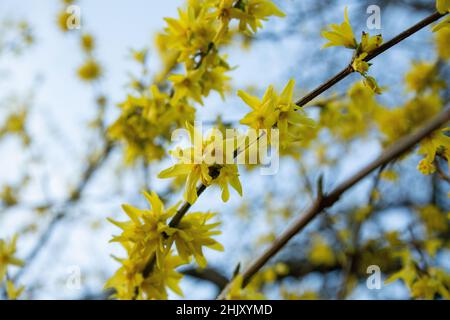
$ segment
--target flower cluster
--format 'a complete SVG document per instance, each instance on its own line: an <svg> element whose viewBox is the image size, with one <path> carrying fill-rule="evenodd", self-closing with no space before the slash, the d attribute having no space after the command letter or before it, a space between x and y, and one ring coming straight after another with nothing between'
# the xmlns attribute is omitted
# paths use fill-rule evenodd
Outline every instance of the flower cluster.
<svg viewBox="0 0 450 320"><path fill-rule="evenodd" d="M355 51L351 67L352 65L353 70L361 74L364 78L364 84L378 94L381 94L381 89L378 85L375 79L367 74L369 70L370 65L366 60L368 55L376 49L382 44L383 40L381 35L370 36L367 32L362 32L361 39L359 43L357 41L354 34L349 20L347 7L345 8L344 17L344 21L341 25L336 24L332 24L329 26L330 30L323 31L322 36L330 41L323 47L342 46Z"/></svg>
<svg viewBox="0 0 450 320"><path fill-rule="evenodd" d="M178 284L182 276L174 270L181 265L189 263L193 256L201 268L207 266L203 251L204 246L215 250L223 250L222 246L211 237L221 233L216 229L220 223L209 223L216 214L196 212L187 214L177 226L170 226L169 219L175 215L178 205L165 209L164 205L156 193L143 193L152 208L145 210L140 209L127 205L122 206L130 221L121 222L110 219L109 220L123 231L120 235L114 237L111 241L120 243L127 252L127 259L115 259L121 263L121 267L116 272L107 282L106 287L115 289L114 296L120 299L167 299L167 288L178 294L182 294ZM177 254L170 248L174 242Z"/></svg>
<svg viewBox="0 0 450 320"><path fill-rule="evenodd" d="M229 43L234 34L247 34L260 28L264 20L271 16L284 16L270 0L206 0L195 1L189 0L186 7L178 11L178 18L164 18L167 25L163 32L157 35L156 42L164 67L160 74L156 75L149 91L141 81L139 85L138 96L128 96L127 100L121 104L122 112L119 118L111 127L111 137L115 140L122 140L126 142L128 163L143 156L148 162L160 159L164 153L160 145L169 139L165 133L183 125L186 121L192 122L195 116L194 103L203 105L204 99L214 91L223 97L229 89L229 78L227 74L231 69L227 61L227 56L221 53L220 49ZM231 30L230 25L234 19L239 25L238 31ZM184 71L174 73L175 69ZM159 123L153 123L156 118Z"/></svg>
<svg viewBox="0 0 450 320"><path fill-rule="evenodd" d="M301 139L301 133L295 128L303 126L312 128L316 125L313 120L307 117L303 110L298 107L293 101L293 96L295 84L295 80L290 80L279 96L271 85L267 90L262 98L262 100L243 91L238 92L239 97L252 109L240 122L254 129L270 129L274 127L279 128L279 137L282 148L286 148L290 143Z"/></svg>
<svg viewBox="0 0 450 320"><path fill-rule="evenodd" d="M18 298L24 290L23 286L16 288L11 280L7 278L7 272L9 266L14 266L19 267L23 266L24 262L20 259L16 257L16 249L17 235L15 235L9 243L2 239L0 239L0 285L6 277L6 291L8 299L14 300Z"/></svg>
<svg viewBox="0 0 450 320"><path fill-rule="evenodd" d="M438 12L442 14L446 14L450 12L450 1L448 0L436 0L436 8ZM434 32L438 31L445 28L449 28L450 26L450 16L447 16L444 20L437 24L433 29Z"/></svg>
<svg viewBox="0 0 450 320"><path fill-rule="evenodd" d="M183 149L179 148L171 151L171 155L178 159L178 163L163 171L159 174L158 178L166 178L181 177L186 180L186 184L184 196L185 200L191 204L195 202L197 198L197 187L200 181L205 187L215 183L221 188L223 201L228 201L229 197L229 189L228 185L230 185L242 196L242 190L237 165L233 163L233 155L227 154L227 150L231 149L226 147L228 143L235 145L234 138L227 142L223 137L222 133L217 130L213 130L209 135L205 137L191 124L187 123L187 127L192 145L191 147Z"/></svg>

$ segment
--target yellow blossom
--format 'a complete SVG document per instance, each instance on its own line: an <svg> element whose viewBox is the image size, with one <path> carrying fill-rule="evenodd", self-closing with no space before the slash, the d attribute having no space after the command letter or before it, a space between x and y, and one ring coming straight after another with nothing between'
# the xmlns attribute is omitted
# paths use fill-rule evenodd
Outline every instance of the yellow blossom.
<svg viewBox="0 0 450 320"><path fill-rule="evenodd" d="M450 28L445 28L435 33L435 39L436 49L440 59L447 61L450 59Z"/></svg>
<svg viewBox="0 0 450 320"><path fill-rule="evenodd" d="M93 36L89 34L83 34L81 37L81 46L84 51L88 53L92 52L93 51L95 46L95 42Z"/></svg>
<svg viewBox="0 0 450 320"><path fill-rule="evenodd" d="M17 288L15 287L13 282L9 280L7 280L6 285L6 290L7 296L9 300L17 300L24 290L25 289L24 286L21 286Z"/></svg>
<svg viewBox="0 0 450 320"><path fill-rule="evenodd" d="M301 139L301 137L295 134L292 128L303 126L313 128L316 124L305 115L304 111L298 108L292 100L295 84L295 80L290 80L279 96L274 90L273 86L269 86L261 100L243 91L238 91L238 95L252 110L239 122L255 129L270 129L274 127L278 128L282 148L286 148L289 143Z"/></svg>
<svg viewBox="0 0 450 320"><path fill-rule="evenodd" d="M363 80L364 85L369 88L376 94L381 94L383 90L382 89L374 78L370 76L365 76Z"/></svg>
<svg viewBox="0 0 450 320"><path fill-rule="evenodd" d="M352 67L354 71L361 73L359 74L365 75L369 69L370 65L364 60L367 56L367 53L363 53L356 58L354 60L352 63Z"/></svg>
<svg viewBox="0 0 450 320"><path fill-rule="evenodd" d="M223 246L211 237L215 235L219 235L221 231L213 230L221 224L219 222L213 223L208 223L208 221L216 215L213 213L208 213L194 212L186 215L175 228L176 230L170 238L174 240L178 253L183 260L189 260L189 256L193 256L202 269L206 266L207 262L204 256L202 248L206 247L223 252Z"/></svg>
<svg viewBox="0 0 450 320"><path fill-rule="evenodd" d="M181 74L175 74L170 76L167 80L172 81L175 92L173 99L175 103L176 102L185 97L188 97L193 99L197 102L203 105L202 94L201 79L203 70L199 69L198 70L190 71L185 75Z"/></svg>
<svg viewBox="0 0 450 320"><path fill-rule="evenodd" d="M193 205L197 198L197 185L200 181L204 185L208 186L213 183L221 185L222 190L222 199L228 200L228 188L224 184L229 183L237 191L241 194L242 190L238 177L238 173L236 164L227 164L230 155L226 155L225 140L215 140L223 135L216 130L213 130L210 135L203 138L201 133L196 130L190 123L186 124L191 139L192 147L184 149L177 148L170 153L178 159L179 163L169 168L162 171L158 176L160 178L171 178L179 176L186 177L186 183L184 197L186 201ZM222 163L216 163L216 158L221 154L222 158L217 160ZM221 169L225 169L225 173L221 174Z"/></svg>
<svg viewBox="0 0 450 320"><path fill-rule="evenodd" d="M444 14L450 12L450 0L436 0L436 8L439 13Z"/></svg>
<svg viewBox="0 0 450 320"><path fill-rule="evenodd" d="M348 14L348 9L346 6L344 13L344 21L341 25L336 24L332 24L328 27L332 30L328 31L324 31L320 34L325 38L330 41L324 45L324 48L334 46L343 46L350 49L357 49L357 42L354 35L352 28L349 21Z"/></svg>
<svg viewBox="0 0 450 320"><path fill-rule="evenodd" d="M0 283L5 276L7 271L7 267L10 265L15 266L19 266L19 267L23 265L23 261L19 259L15 256L16 252L17 235L15 235L8 244L4 239L0 239Z"/></svg>
<svg viewBox="0 0 450 320"><path fill-rule="evenodd" d="M261 300L266 298L254 288L251 286L247 286L246 288L242 288L243 284L243 279L242 275L237 275L233 280L232 282L229 290L226 297L227 300Z"/></svg>
<svg viewBox="0 0 450 320"><path fill-rule="evenodd" d="M165 210L163 203L155 192L150 193L144 192L144 195L151 206L151 210L143 210L127 205L121 206L130 219L130 221L124 222L119 222L112 219L107 219L111 222L123 230L119 236L114 236L111 242L118 242L125 246L129 246L129 256L138 255L145 257L150 257L154 252L156 255L156 261L158 266L163 259L164 251L164 242L167 236L172 234L176 231L167 225L167 219L173 215L177 209L176 205Z"/></svg>
<svg viewBox="0 0 450 320"><path fill-rule="evenodd" d="M360 48L361 52L365 53L369 53L376 49L383 43L383 39L381 35L370 36L367 32L363 32L361 38L361 46Z"/></svg>
<svg viewBox="0 0 450 320"><path fill-rule="evenodd" d="M280 11L274 3L270 0L247 0L245 1L238 1L238 8L242 10L242 14L235 10L234 12L239 20L239 27L240 31L251 32L249 31L256 32L258 28L262 28L262 21L266 21L269 16L274 16L283 17L286 15L281 11Z"/></svg>
<svg viewBox="0 0 450 320"><path fill-rule="evenodd" d="M419 165L418 169L424 174L429 174L433 173L435 169L433 164L435 160L436 154L440 154L447 160L450 173L450 138L445 133L450 130L448 128L440 131L434 132L431 136L424 139L420 144L418 153L426 156Z"/></svg>

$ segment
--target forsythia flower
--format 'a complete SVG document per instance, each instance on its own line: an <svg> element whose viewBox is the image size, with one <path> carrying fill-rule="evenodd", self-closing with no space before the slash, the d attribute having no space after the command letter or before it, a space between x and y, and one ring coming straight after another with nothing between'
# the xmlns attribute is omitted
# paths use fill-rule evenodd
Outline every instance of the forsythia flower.
<svg viewBox="0 0 450 320"><path fill-rule="evenodd" d="M186 102L182 101L175 103L168 94L161 92L156 85L152 85L148 90L144 90L141 96L128 96L125 102L119 105L122 110L122 114L119 118L109 129L109 134L112 139L123 140L127 143L126 162L131 164L139 156L144 157L147 162L161 159L164 155L164 151L161 140L169 139L168 132L170 132L178 126L183 124L187 121L193 121L195 114L195 109Z"/></svg>
<svg viewBox="0 0 450 320"><path fill-rule="evenodd" d="M151 206L151 210L141 210L129 205L123 205L122 208L131 220L127 222L118 222L108 218L108 220L123 230L121 235L113 237L112 242L118 242L127 247L131 243L134 245L128 249L130 257L136 255L149 256L154 252L156 255L156 261L159 266L163 259L164 251L164 243L166 236L172 234L176 231L167 225L166 220L175 213L177 209L176 205L171 207L166 211L162 202L156 193L152 192L151 194L144 192L144 195Z"/></svg>
<svg viewBox="0 0 450 320"><path fill-rule="evenodd" d="M445 82L441 81L438 77L438 71L436 65L433 63L419 62L415 62L412 66L411 70L406 74L405 79L407 90L414 92L421 93L429 88L433 90L439 89L445 87Z"/></svg>
<svg viewBox="0 0 450 320"><path fill-rule="evenodd" d="M226 296L227 301L228 300L261 300L265 299L264 295L256 291L256 289L251 287L252 286L247 286L246 288L242 288L243 283L243 279L242 275L237 275L233 280L231 284L230 288Z"/></svg>
<svg viewBox="0 0 450 320"><path fill-rule="evenodd" d="M8 115L4 124L0 128L0 138L8 134L18 135L21 139L24 145L28 145L31 139L26 129L26 124L28 117L28 112L25 108L25 110L21 110Z"/></svg>
<svg viewBox="0 0 450 320"><path fill-rule="evenodd" d="M60 30L64 32L68 32L69 31L68 24L68 20L71 16L71 14L65 11L61 11L58 16L57 19L57 23Z"/></svg>
<svg viewBox="0 0 450 320"><path fill-rule="evenodd" d="M23 261L15 257L16 249L17 236L16 234L8 244L4 239L0 239L0 283L6 275L8 265L19 266L23 266Z"/></svg>
<svg viewBox="0 0 450 320"><path fill-rule="evenodd" d="M223 135L217 130L213 130L210 136L203 138L201 133L196 130L190 123L186 124L191 139L192 147L184 149L178 148L170 152L172 156L178 158L179 163L169 168L162 171L158 176L160 178L171 178L181 176L186 177L186 183L184 197L186 201L193 205L197 198L197 185L200 180L203 185L208 186L214 183L222 187L222 200L228 201L228 183L242 196L242 188L239 179L239 175L236 164L227 164L230 155L226 155L225 140L218 138ZM218 159L220 163L216 163L217 157L222 154L222 159ZM223 174L221 170L225 170Z"/></svg>
<svg viewBox="0 0 450 320"><path fill-rule="evenodd" d="M450 12L450 0L436 0L436 8L439 13L444 14Z"/></svg>
<svg viewBox="0 0 450 320"><path fill-rule="evenodd" d="M371 89L375 94L381 94L382 91L374 78L367 75L370 65L365 59L367 58L368 54L375 50L382 44L383 40L381 35L370 36L367 32L362 32L360 44L356 40L352 28L349 21L347 8L346 6L344 15L346 20L340 25L334 24L330 25L331 31L326 31L322 32L322 36L330 41L323 47L338 46L343 46L347 48L356 50L352 63L353 70L361 74L365 78L363 82L365 86Z"/></svg>
<svg viewBox="0 0 450 320"><path fill-rule="evenodd" d="M303 110L298 108L292 100L295 83L295 80L290 80L279 96L275 93L273 86L269 86L261 100L243 91L238 91L238 95L253 111L244 116L240 123L255 129L270 129L276 126L280 132L281 147L286 148L289 143L302 138L294 134L292 127L306 126L311 128L315 126L314 122L306 116Z"/></svg>
<svg viewBox="0 0 450 320"><path fill-rule="evenodd" d="M314 238L312 246L309 252L309 258L311 262L317 265L322 265L329 266L334 264L336 260L333 250L330 246L325 240L318 236L318 237Z"/></svg>
<svg viewBox="0 0 450 320"><path fill-rule="evenodd" d="M6 285L6 290L7 296L9 300L17 300L22 293L25 288L23 287L25 286L21 286L17 288L16 289L13 282L9 280L7 280Z"/></svg>
<svg viewBox="0 0 450 320"><path fill-rule="evenodd" d="M361 38L361 45L360 43L361 49L360 47L361 52L365 53L369 53L376 49L383 43L383 39L381 35L370 36L367 32L363 32Z"/></svg>
<svg viewBox="0 0 450 320"><path fill-rule="evenodd" d="M432 173L435 171L434 162L436 154L441 154L448 162L450 173L450 138L444 133L449 131L449 128L434 133L429 137L425 138L420 144L418 154L424 154L425 158L421 160L418 166L418 170L423 174L427 175Z"/></svg>
<svg viewBox="0 0 450 320"><path fill-rule="evenodd" d="M185 75L172 75L167 79L172 82L175 90L174 101L177 102L184 97L188 97L193 99L197 102L203 105L202 96L202 88L200 82L202 75L203 70L199 69L198 70L190 71Z"/></svg>
<svg viewBox="0 0 450 320"><path fill-rule="evenodd" d="M355 58L352 64L353 69L363 75L365 75L369 69L370 65L364 60L367 56L367 53L364 53Z"/></svg>
<svg viewBox="0 0 450 320"><path fill-rule="evenodd" d="M215 240L211 238L211 236L220 234L220 231L214 231L213 229L220 225L220 222L207 224L208 220L212 219L216 215L213 213L203 213L197 212L188 214L180 221L172 237L175 243L178 253L183 260L189 260L189 256L193 256L202 269L206 266L207 262L203 254L202 248L206 247L223 252L223 246Z"/></svg>
<svg viewBox="0 0 450 320"><path fill-rule="evenodd" d="M258 28L262 27L261 21L267 20L267 17L272 16L284 17L286 15L281 11L280 11L274 3L270 0L241 0L237 2L237 7L243 11L242 13L235 11L236 15L239 20L239 27L240 31L250 32L250 28L252 32L256 32Z"/></svg>
<svg viewBox="0 0 450 320"><path fill-rule="evenodd" d="M446 28L436 32L435 37L436 49L439 56L439 58L443 59L444 61L448 61L450 58L450 28Z"/></svg>
<svg viewBox="0 0 450 320"><path fill-rule="evenodd" d="M88 82L93 81L97 79L101 76L102 72L102 70L100 66L96 61L92 59L88 59L83 65L78 68L77 73L80 79Z"/></svg>
<svg viewBox="0 0 450 320"><path fill-rule="evenodd" d="M329 26L331 30L329 31L324 31L320 34L325 38L330 41L324 45L324 48L334 46L343 46L350 49L357 49L357 42L354 35L352 28L349 21L348 14L348 9L346 6L344 13L344 17L345 21L340 25L336 24L332 24Z"/></svg>
<svg viewBox="0 0 450 320"><path fill-rule="evenodd" d="M123 230L119 236L114 236L111 241L120 243L127 250L127 259L114 258L122 265L106 284L106 288L115 288L114 297L121 299L167 299L166 286L177 294L182 295L178 284L182 275L175 271L178 266L188 263L192 255L201 267L207 266L203 253L203 247L219 250L223 250L222 246L211 237L221 232L214 230L220 223L207 223L215 214L197 212L187 214L177 226L170 227L167 220L175 214L177 205L165 210L162 202L156 193L143 193L151 205L151 210L142 210L126 205L122 207L131 220L127 222L119 222L109 219L114 224ZM170 248L174 241L179 256L173 254ZM147 269L153 258L157 259L150 270Z"/></svg>
<svg viewBox="0 0 450 320"><path fill-rule="evenodd" d="M89 34L83 34L81 38L81 46L84 51L88 53L92 52L94 50L95 44L94 38Z"/></svg>
<svg viewBox="0 0 450 320"><path fill-rule="evenodd" d="M436 8L438 12L442 14L446 14L450 12L450 1L448 0L436 0ZM450 16L447 16L443 21L439 23L434 27L433 28L433 32L439 31L440 30L444 28L449 28L450 26Z"/></svg>
<svg viewBox="0 0 450 320"><path fill-rule="evenodd" d="M383 90L379 86L375 78L374 78L370 76L365 76L363 80L364 85L369 88L375 93L377 94L381 94Z"/></svg>

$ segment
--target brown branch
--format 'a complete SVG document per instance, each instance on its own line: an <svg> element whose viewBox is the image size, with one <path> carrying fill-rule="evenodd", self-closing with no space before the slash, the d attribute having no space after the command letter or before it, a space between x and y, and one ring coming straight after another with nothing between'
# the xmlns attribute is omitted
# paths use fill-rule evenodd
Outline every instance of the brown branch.
<svg viewBox="0 0 450 320"><path fill-rule="evenodd" d="M302 230L319 214L326 208L331 206L340 199L341 195L351 188L371 173L376 169L396 159L416 145L416 144L436 130L440 128L450 120L450 108L447 108L420 129L413 133L404 137L385 150L380 156L344 181L328 194L323 194L319 193L316 199L308 210L302 215L295 219L291 225L255 260L250 265L242 274L244 280L242 285L245 286L256 273L277 253L287 244L289 240ZM217 298L224 299L229 288L229 284Z"/></svg>

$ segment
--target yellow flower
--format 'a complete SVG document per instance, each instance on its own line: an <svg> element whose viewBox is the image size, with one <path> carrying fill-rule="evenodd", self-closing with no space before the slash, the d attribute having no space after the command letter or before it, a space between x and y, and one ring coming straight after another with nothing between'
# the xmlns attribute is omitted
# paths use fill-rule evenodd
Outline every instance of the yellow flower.
<svg viewBox="0 0 450 320"><path fill-rule="evenodd" d="M88 53L92 52L95 46L95 42L93 37L89 34L83 34L81 38L81 46L84 51Z"/></svg>
<svg viewBox="0 0 450 320"><path fill-rule="evenodd" d="M211 237L219 234L222 232L213 229L220 225L220 222L208 224L208 221L216 215L213 213L206 213L197 212L193 213L189 213L181 220L171 238L174 240L178 253L182 259L188 261L192 255L202 269L206 266L207 262L204 256L202 248L206 247L223 252L223 246Z"/></svg>
<svg viewBox="0 0 450 320"><path fill-rule="evenodd" d="M69 18L70 20L71 14L65 11L62 11L58 14L57 21L58 26L62 32L69 32L68 23Z"/></svg>
<svg viewBox="0 0 450 320"><path fill-rule="evenodd" d="M443 14L447 14L450 10L450 0L436 0L436 8L439 13ZM449 28L450 26L450 16L447 16L440 22L435 26L432 28L433 32L436 32L444 28Z"/></svg>
<svg viewBox="0 0 450 320"><path fill-rule="evenodd" d="M107 219L122 230L121 234L112 238L111 242L118 242L128 249L128 253L131 260L135 256L149 258L153 253L156 254L156 261L159 266L164 256L164 240L176 231L167 225L167 219L176 213L177 205L173 206L166 210L161 200L155 192L149 193L144 192L144 195L151 206L151 210L143 210L127 205L121 206L130 219L130 221L124 222L119 222L109 218Z"/></svg>
<svg viewBox="0 0 450 320"><path fill-rule="evenodd" d="M309 252L309 258L313 264L320 265L330 266L334 264L336 260L336 258L332 249L328 243L321 237L318 236L314 238L311 248Z"/></svg>
<svg viewBox="0 0 450 320"><path fill-rule="evenodd" d="M188 62L193 59L194 55L200 51L205 53L216 34L212 19L208 19L206 10L204 9L196 10L193 6L189 6L185 11L178 9L179 19L171 18L165 18L168 27L165 30L165 36L168 48L179 51L178 62Z"/></svg>
<svg viewBox="0 0 450 320"><path fill-rule="evenodd" d="M273 86L269 86L261 100L260 99L245 92L241 90L238 91L238 95L253 111L244 116L240 123L248 126L255 129L271 129L277 122L279 115L279 110L275 109Z"/></svg>
<svg viewBox="0 0 450 320"><path fill-rule="evenodd" d="M446 13L450 12L450 0L436 0L436 8L438 12L442 14L446 14Z"/></svg>
<svg viewBox="0 0 450 320"><path fill-rule="evenodd" d="M409 72L405 76L406 87L408 91L420 93L429 88L434 89L438 89L443 87L443 82L437 78L437 71L435 63L419 62L414 62Z"/></svg>
<svg viewBox="0 0 450 320"><path fill-rule="evenodd" d="M364 85L369 88L375 93L377 94L381 94L382 92L382 88L380 88L377 82L374 77L369 76L365 76L364 80L363 81Z"/></svg>
<svg viewBox="0 0 450 320"><path fill-rule="evenodd" d="M147 278L143 279L142 271L147 261L143 259L138 260L134 259L115 259L122 264L122 265L106 283L104 287L114 289L115 293L111 297L123 300L140 299L167 299L167 287L179 295L183 295L179 286L179 282L183 276L175 270L179 266L184 263L181 258L173 255L170 251L168 254L164 255L163 260L159 265L155 265L151 273Z"/></svg>
<svg viewBox="0 0 450 320"><path fill-rule="evenodd" d="M294 134L295 130L291 130L295 127L305 126L311 128L315 126L314 122L306 116L303 110L298 108L292 100L295 84L295 80L290 80L285 87L279 96L274 90L273 86L269 86L261 100L243 91L238 91L238 95L253 111L244 116L240 123L255 129L270 129L276 126L279 130L279 136L282 148L286 148L288 144L301 138L298 134Z"/></svg>
<svg viewBox="0 0 450 320"><path fill-rule="evenodd" d="M96 61L92 59L88 59L83 65L78 68L77 72L80 79L89 82L98 79L101 75L102 74L102 70L100 66Z"/></svg>
<svg viewBox="0 0 450 320"><path fill-rule="evenodd" d="M431 236L436 233L443 233L447 231L449 227L448 226L445 212L441 211L437 206L433 205L428 205L418 208L417 210L420 217L423 221L425 225L428 235Z"/></svg>
<svg viewBox="0 0 450 320"><path fill-rule="evenodd" d="M261 300L265 299L264 295L258 292L257 291L256 289L249 285L245 288L242 288L243 283L243 279L242 275L237 275L233 280L231 284L230 288L226 296L226 300Z"/></svg>
<svg viewBox="0 0 450 320"><path fill-rule="evenodd" d="M17 300L22 293L25 288L23 287L25 286L21 286L17 288L16 289L13 282L9 280L7 280L6 285L6 290L7 296L9 300Z"/></svg>
<svg viewBox="0 0 450 320"><path fill-rule="evenodd" d="M333 24L329 25L330 31L324 31L320 34L325 38L330 41L324 45L324 48L334 46L343 46L350 49L357 49L357 42L354 35L352 28L349 21L348 14L348 10L346 6L344 14L345 21L341 25Z"/></svg>
<svg viewBox="0 0 450 320"><path fill-rule="evenodd" d="M173 99L175 103L176 102L183 98L191 98L202 105L203 105L201 79L203 70L200 69L192 71L188 71L187 74L176 74L169 76L168 80L172 82L175 91Z"/></svg>
<svg viewBox="0 0 450 320"><path fill-rule="evenodd" d="M19 266L23 266L23 261L15 257L16 249L17 235L15 235L8 244L4 239L0 239L0 283L6 275L8 265Z"/></svg>
<svg viewBox="0 0 450 320"><path fill-rule="evenodd" d="M170 152L172 156L176 157L179 161L179 163L162 171L158 176L160 178L171 178L181 176L186 178L186 183L184 197L186 201L193 205L197 198L197 185L200 181L203 185L208 186L213 183L219 184L222 189L222 199L228 200L228 188L223 185L227 182L241 194L242 190L238 179L237 164L227 164L231 156L226 154L226 142L218 130L213 130L209 136L203 138L201 133L196 130L190 123L186 124L191 139L192 147L184 149L178 148ZM221 175L223 168L226 172ZM221 155L221 159L217 159ZM218 164L216 160L220 160Z"/></svg>
<svg viewBox="0 0 450 320"><path fill-rule="evenodd" d="M361 54L356 58L355 58L352 64L352 67L354 71L361 73L359 74L365 75L369 69L370 65L364 60L367 56L367 53L365 52Z"/></svg>
<svg viewBox="0 0 450 320"><path fill-rule="evenodd" d="M433 174L436 170L435 164L431 163L425 159L422 159L419 163L417 167L417 171L418 170L424 175L428 175Z"/></svg>
<svg viewBox="0 0 450 320"><path fill-rule="evenodd" d="M145 64L147 58L148 50L149 49L145 48L141 50L131 50L132 56L135 61L141 64Z"/></svg>
<svg viewBox="0 0 450 320"><path fill-rule="evenodd" d="M425 138L420 144L418 153L426 156L419 164L418 169L424 174L430 174L434 172L435 168L433 164L437 154L441 154L448 162L450 173L450 138L444 133L450 129L448 128L434 133L429 137Z"/></svg>
<svg viewBox="0 0 450 320"><path fill-rule="evenodd" d="M439 56L439 58L443 59L444 61L448 61L450 58L450 28L446 28L441 30L435 34L435 39L436 49Z"/></svg>
<svg viewBox="0 0 450 320"><path fill-rule="evenodd" d="M168 298L167 289L168 288L179 296L183 296L179 283L183 276L183 275L176 271L177 268L185 262L178 256L173 255L170 253L164 256L164 260L161 266L155 268L149 276L142 283L138 298L141 299L157 299L159 300Z"/></svg>
<svg viewBox="0 0 450 320"><path fill-rule="evenodd" d="M361 51L365 53L369 53L376 49L382 44L383 40L382 36L380 35L371 36L367 33L363 31L361 38Z"/></svg>
<svg viewBox="0 0 450 320"><path fill-rule="evenodd" d="M269 16L274 16L283 17L286 15L281 11L280 11L274 3L270 0L245 0L237 2L237 8L241 9L242 13L237 10L233 11L233 17L239 19L239 27L240 31L249 32L256 32L258 28L262 28L262 21L266 21Z"/></svg>

